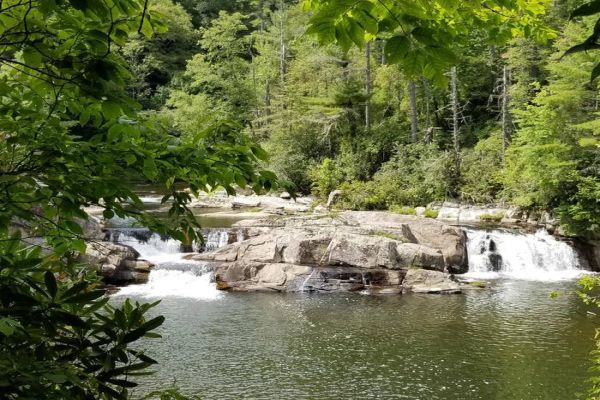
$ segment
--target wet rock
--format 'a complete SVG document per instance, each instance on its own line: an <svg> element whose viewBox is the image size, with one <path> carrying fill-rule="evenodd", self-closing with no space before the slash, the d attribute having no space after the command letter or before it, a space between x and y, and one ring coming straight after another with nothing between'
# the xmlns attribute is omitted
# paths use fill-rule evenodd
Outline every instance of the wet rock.
<svg viewBox="0 0 600 400"><path fill-rule="evenodd" d="M131 247L110 242L102 242L95 241L88 243L85 255L81 257L83 261L91 265L96 266L97 270L107 283L117 284L142 283L147 282L149 274L153 266L150 262L138 259L139 253Z"/></svg>
<svg viewBox="0 0 600 400"><path fill-rule="evenodd" d="M451 275L443 272L418 269L410 269L407 272L403 282L403 287L405 291L410 291L414 293L460 293L461 289L458 283L451 279Z"/></svg>
<svg viewBox="0 0 600 400"><path fill-rule="evenodd" d="M466 237L461 230L434 220L382 212L343 212L336 216L290 217L277 220L267 219L238 222L232 230L240 230L240 239L246 239L228 245L213 252L191 255L191 259L217 262L216 279L218 287L224 290L251 291L343 291L396 289L403 288L405 274L416 268L422 268L441 275L423 275L424 282L409 283L407 287L419 291L450 292L459 288L443 271L462 272L467 269ZM248 237L244 232L254 231L254 236ZM436 276L442 280L435 282Z"/></svg>

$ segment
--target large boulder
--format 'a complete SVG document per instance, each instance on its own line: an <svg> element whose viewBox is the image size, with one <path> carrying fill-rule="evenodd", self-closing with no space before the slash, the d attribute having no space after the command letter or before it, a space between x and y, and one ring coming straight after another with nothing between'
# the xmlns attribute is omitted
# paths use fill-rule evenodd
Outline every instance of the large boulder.
<svg viewBox="0 0 600 400"><path fill-rule="evenodd" d="M341 231L334 235L327 250L328 254L327 261L327 265L342 265L353 266L368 269L380 267L385 267L391 269L398 269L399 265L396 252L396 247L400 242L383 237L361 235Z"/></svg>
<svg viewBox="0 0 600 400"><path fill-rule="evenodd" d="M82 261L94 266L107 283L116 284L143 283L147 282L150 271L153 266L150 262L138 259L140 254L134 249L128 246L113 243L105 241L92 241L87 244L86 252L82 257Z"/></svg>
<svg viewBox="0 0 600 400"><path fill-rule="evenodd" d="M188 256L192 259L210 261L217 264L215 276L218 289L242 291L347 291L366 290L379 293L399 293L402 289L423 292L452 292L458 287L448 273L466 269L466 237L460 229L448 226L438 221L383 212L344 212L339 215L254 220L240 221L232 229L239 232L237 241L213 252ZM408 273L412 278L406 286L403 281ZM417 277L413 271L426 271Z"/></svg>
<svg viewBox="0 0 600 400"><path fill-rule="evenodd" d="M460 293L460 284L452 280L450 275L442 272L419 269L409 269L406 274L403 283L403 289L406 291L410 291L416 293Z"/></svg>
<svg viewBox="0 0 600 400"><path fill-rule="evenodd" d="M410 243L402 243L397 245L396 250L399 263L405 268L412 268L416 267L425 269L429 269L443 271L445 266L445 261L441 250L428 247L420 244Z"/></svg>

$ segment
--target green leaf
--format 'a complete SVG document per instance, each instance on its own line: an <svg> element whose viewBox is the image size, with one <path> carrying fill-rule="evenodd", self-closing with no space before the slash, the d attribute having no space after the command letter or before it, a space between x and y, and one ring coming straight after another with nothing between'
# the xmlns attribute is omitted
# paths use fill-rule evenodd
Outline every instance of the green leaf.
<svg viewBox="0 0 600 400"><path fill-rule="evenodd" d="M148 321L138 328L127 333L123 338L123 343L129 343L134 341L140 338L150 331L158 327L164 323L165 318L162 315Z"/></svg>
<svg viewBox="0 0 600 400"><path fill-rule="evenodd" d="M108 220L113 218L114 216L114 212L110 209L105 209L103 212L103 217Z"/></svg>
<svg viewBox="0 0 600 400"><path fill-rule="evenodd" d="M589 43L585 42L580 44L579 44L572 47L567 50L563 55L563 57L569 55L583 51L596 50L600 49L600 44L594 43Z"/></svg>
<svg viewBox="0 0 600 400"><path fill-rule="evenodd" d="M57 284L56 279L54 275L55 274L50 271L46 271L44 277L45 284L49 294L50 294L51 299L56 297L57 289Z"/></svg>
<svg viewBox="0 0 600 400"><path fill-rule="evenodd" d="M143 172L145 176L149 179L153 179L157 177L158 171L154 159L149 157L144 159L143 166Z"/></svg>
<svg viewBox="0 0 600 400"><path fill-rule="evenodd" d="M407 37L403 36L395 36L386 41L384 52L385 51L387 61L393 64L398 63L407 55L411 47L410 45L410 41Z"/></svg>
<svg viewBox="0 0 600 400"><path fill-rule="evenodd" d="M1 333L5 336L10 336L14 334L18 328L22 328L20 323L18 321L8 318L0 318L0 333Z"/></svg>
<svg viewBox="0 0 600 400"><path fill-rule="evenodd" d="M121 108L119 104L110 101L106 101L102 103L102 112L104 115L106 119L111 120L118 118L121 114Z"/></svg>
<svg viewBox="0 0 600 400"><path fill-rule="evenodd" d="M592 15L600 12L600 0L595 0L588 3L582 5L577 8L571 13L570 18L573 18L585 16Z"/></svg>
<svg viewBox="0 0 600 400"><path fill-rule="evenodd" d="M26 65L27 64L29 67L34 68L39 68L41 65L42 61L42 57L41 53L34 48L32 47L27 47L23 52L23 59Z"/></svg>

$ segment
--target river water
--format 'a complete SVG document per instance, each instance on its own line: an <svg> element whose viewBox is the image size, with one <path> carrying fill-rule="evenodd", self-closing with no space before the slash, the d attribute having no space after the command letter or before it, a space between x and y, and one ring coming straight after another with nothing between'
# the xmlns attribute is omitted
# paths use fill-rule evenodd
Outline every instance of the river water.
<svg viewBox="0 0 600 400"><path fill-rule="evenodd" d="M185 393L198 395L205 399L442 399L446 400L491 399L574 399L587 388L589 354L594 345L593 336L597 322L582 306L575 294L575 278L580 272L569 251L542 234L512 237L510 233L473 231L469 232L470 272L473 277L489 279L490 285L486 290L467 291L461 295L366 296L359 294L289 294L225 293L216 291L204 264L186 261L177 244L164 238L121 230L117 240L134 246L147 258L158 264L147 284L129 286L115 296L115 301L128 297L138 300L163 299L153 312L166 316L166 323L160 328L163 338L142 343L159 362L155 375L141 378L140 393L175 385ZM564 257L549 266L533 253L544 246ZM209 245L218 246L227 242L219 229L205 232ZM501 263L490 262L489 253L502 254ZM518 258L512 253L517 250L525 253Z"/></svg>

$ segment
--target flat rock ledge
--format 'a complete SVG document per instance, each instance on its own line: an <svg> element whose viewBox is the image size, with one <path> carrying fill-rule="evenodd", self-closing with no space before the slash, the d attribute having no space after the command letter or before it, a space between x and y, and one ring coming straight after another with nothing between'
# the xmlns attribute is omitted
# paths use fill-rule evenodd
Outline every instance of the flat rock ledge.
<svg viewBox="0 0 600 400"><path fill-rule="evenodd" d="M213 252L188 256L192 259L211 262L215 267L215 280L218 289L237 291L294 292L308 291L331 292L365 291L382 294L396 294L404 292L427 293L460 293L463 285L453 279L453 274L467 271L466 235L462 230L434 220L383 212L360 212L348 211L333 215L239 221L231 230L237 232L237 241Z"/></svg>

